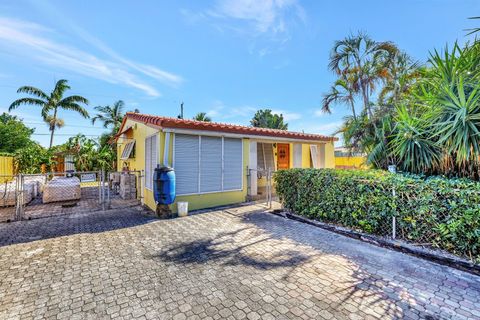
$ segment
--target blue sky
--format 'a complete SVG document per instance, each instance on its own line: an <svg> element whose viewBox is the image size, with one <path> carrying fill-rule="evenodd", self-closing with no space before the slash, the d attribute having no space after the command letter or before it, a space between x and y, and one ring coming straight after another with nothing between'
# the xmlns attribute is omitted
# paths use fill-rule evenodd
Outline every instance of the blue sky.
<svg viewBox="0 0 480 320"><path fill-rule="evenodd" d="M359 30L366 32L377 41L392 41L419 61L426 61L429 51L457 40L466 42L465 29L478 26L479 21L469 21L467 17L480 15L480 0L405 0L401 1L369 0L361 1L241 0L183 1L37 1L5 0L0 3L0 112L5 111L13 100L20 98L15 89L23 85L31 85L50 91L56 79L68 79L72 88L70 94L80 94L90 99L89 112L94 115L93 106L110 104L119 99L126 101L127 110L139 109L142 113L177 116L181 100L185 102L185 115L190 118L200 111L207 112L216 121L248 125L256 109L268 107L286 117L290 130L330 134L337 128L348 111L342 106L335 107L333 115L319 113L322 95L329 87L334 77L327 68L329 51L334 41ZM94 126L74 113L62 111L60 115L66 124L55 138L55 143L62 143L71 135L82 133L94 137L104 132L100 125ZM44 145L48 144L48 128L41 122L40 113L35 107L26 106L13 112L23 118L27 125L36 129L34 138Z"/></svg>

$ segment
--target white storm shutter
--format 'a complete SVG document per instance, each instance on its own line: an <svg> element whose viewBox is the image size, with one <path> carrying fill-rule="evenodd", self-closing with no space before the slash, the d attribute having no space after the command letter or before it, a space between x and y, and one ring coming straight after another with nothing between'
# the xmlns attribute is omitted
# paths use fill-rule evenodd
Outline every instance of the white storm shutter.
<svg viewBox="0 0 480 320"><path fill-rule="evenodd" d="M153 135L146 138L145 141L145 187L151 190L153 189L153 176L154 170L157 164L158 152L157 135Z"/></svg>
<svg viewBox="0 0 480 320"><path fill-rule="evenodd" d="M324 168L325 166L325 146L323 145L318 146L316 145L310 145L312 163L314 168Z"/></svg>
<svg viewBox="0 0 480 320"><path fill-rule="evenodd" d="M200 191L201 193L205 192L222 191L222 138L216 137L201 136L200 141L201 150L200 155Z"/></svg>
<svg viewBox="0 0 480 320"><path fill-rule="evenodd" d="M310 145L311 157L313 168L319 168L318 153L317 146L315 145Z"/></svg>
<svg viewBox="0 0 480 320"><path fill-rule="evenodd" d="M263 143L257 143L257 166L258 170L264 170L266 166L265 161L263 145Z"/></svg>
<svg viewBox="0 0 480 320"><path fill-rule="evenodd" d="M175 138L174 157L175 161L174 166L176 178L176 192L178 195L199 193L199 179L200 151L199 136L179 134L175 134Z"/></svg>
<svg viewBox="0 0 480 320"><path fill-rule="evenodd" d="M293 167L296 168L301 168L302 166L302 144L296 143L294 144L293 145Z"/></svg>
<svg viewBox="0 0 480 320"><path fill-rule="evenodd" d="M242 189L243 167L243 154L242 150L243 146L241 139L228 138L224 138L224 171L223 190L237 190Z"/></svg>

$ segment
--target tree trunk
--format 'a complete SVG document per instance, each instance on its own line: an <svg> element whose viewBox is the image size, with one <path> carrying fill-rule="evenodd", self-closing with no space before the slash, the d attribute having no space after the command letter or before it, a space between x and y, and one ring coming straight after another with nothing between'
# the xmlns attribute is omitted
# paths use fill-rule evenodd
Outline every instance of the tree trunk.
<svg viewBox="0 0 480 320"><path fill-rule="evenodd" d="M353 98L350 99L351 107L354 119L357 120L356 111L355 112L355 107L354 103Z"/></svg>
<svg viewBox="0 0 480 320"><path fill-rule="evenodd" d="M369 99L368 86L365 86L364 82L362 80L362 91L364 102L364 107L367 112L369 119L371 119L373 118L373 114L370 107Z"/></svg>
<svg viewBox="0 0 480 320"><path fill-rule="evenodd" d="M51 134L50 141L49 149L52 148L53 142L54 133L55 129L56 122L57 108L54 109L53 121L53 125L50 125Z"/></svg>

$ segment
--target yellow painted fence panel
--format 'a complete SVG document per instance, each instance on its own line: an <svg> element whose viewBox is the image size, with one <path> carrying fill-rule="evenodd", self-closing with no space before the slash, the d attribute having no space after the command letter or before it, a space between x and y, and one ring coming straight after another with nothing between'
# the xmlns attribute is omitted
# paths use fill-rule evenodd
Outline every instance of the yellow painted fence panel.
<svg viewBox="0 0 480 320"><path fill-rule="evenodd" d="M340 169L367 169L368 167L366 163L366 157L358 156L353 156L351 157L335 157L335 168Z"/></svg>
<svg viewBox="0 0 480 320"><path fill-rule="evenodd" d="M4 182L13 180L14 170L14 164L13 157L9 156L0 156L0 183L4 183Z"/></svg>

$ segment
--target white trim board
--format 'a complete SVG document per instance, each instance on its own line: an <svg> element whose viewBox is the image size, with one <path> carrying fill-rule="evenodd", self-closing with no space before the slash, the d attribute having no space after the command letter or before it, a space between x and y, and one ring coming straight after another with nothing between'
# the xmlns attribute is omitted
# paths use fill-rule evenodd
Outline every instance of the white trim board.
<svg viewBox="0 0 480 320"><path fill-rule="evenodd" d="M181 134L185 134L201 136L225 137L228 138L253 139L259 142L273 143L278 142L293 142L311 144L325 144L330 142L328 141L317 140L299 139L291 138L277 137L257 135L240 134L220 132L210 131L204 130L182 129L178 129L166 128L161 130L164 132L171 132Z"/></svg>

